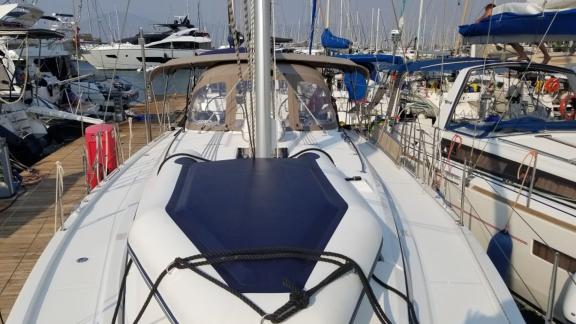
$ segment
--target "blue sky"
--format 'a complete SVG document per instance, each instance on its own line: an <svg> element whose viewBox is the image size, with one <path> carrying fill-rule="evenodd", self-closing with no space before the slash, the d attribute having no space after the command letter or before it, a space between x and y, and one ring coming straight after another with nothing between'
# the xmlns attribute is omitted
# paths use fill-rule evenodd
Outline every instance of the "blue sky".
<svg viewBox="0 0 576 324"><path fill-rule="evenodd" d="M196 22L198 15L196 7L200 1L200 21L213 35L225 33L225 25L227 18L227 0L38 0L38 5L48 14L55 12L75 13L80 3L84 6L81 15L84 22L84 32L87 28L88 15L94 20L99 16L101 23L117 26L114 12L119 10L119 21L123 20L123 13L128 7L129 21L123 36L135 34L137 26L142 25L146 28L153 22L164 22L176 15L184 15L189 11L192 21ZM381 8L380 35L387 35L396 25L392 8L393 2L398 14L401 10L403 0L342 0L345 8L343 16L344 33L360 35L365 38L369 38L372 8ZM453 38L460 19L464 0L424 0L425 15L423 20L425 33L422 40L437 41L443 37L449 40ZM276 35L303 38L309 22L309 0L275 0ZM406 6L405 12L406 22L405 35L415 36L419 0L405 0ZM340 10L340 0L331 0L331 26L334 32L339 32ZM465 20L470 21L482 14L482 7L491 1L471 0L470 16ZM324 13L327 0L319 0L322 14ZM238 11L243 1L236 0ZM355 27L357 17L361 27ZM349 19L351 28L347 29ZM500 3L511 1L496 1ZM96 10L93 3L97 4Z"/></svg>

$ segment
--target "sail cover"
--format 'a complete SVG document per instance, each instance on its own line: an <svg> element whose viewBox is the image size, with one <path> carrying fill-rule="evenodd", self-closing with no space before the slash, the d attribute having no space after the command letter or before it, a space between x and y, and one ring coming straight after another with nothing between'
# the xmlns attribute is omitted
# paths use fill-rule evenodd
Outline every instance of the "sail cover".
<svg viewBox="0 0 576 324"><path fill-rule="evenodd" d="M333 35L331 31L327 28L322 32L321 39L322 44L325 48L334 49L348 49L352 43L350 40Z"/></svg>
<svg viewBox="0 0 576 324"><path fill-rule="evenodd" d="M392 67L398 64L404 64L404 60L401 56L397 56L385 54L341 54L335 56L337 57L351 60L355 63L364 67L370 72L370 78L375 81L381 81L377 78L379 77L379 72L385 72L389 71Z"/></svg>
<svg viewBox="0 0 576 324"><path fill-rule="evenodd" d="M463 37L465 43L472 44L525 42L527 43L545 41L559 41L576 40L576 6L576 0L547 1L543 7L539 0L533 0L525 3L512 3L500 5L494 8L492 16L484 19L477 23L460 26L458 31Z"/></svg>

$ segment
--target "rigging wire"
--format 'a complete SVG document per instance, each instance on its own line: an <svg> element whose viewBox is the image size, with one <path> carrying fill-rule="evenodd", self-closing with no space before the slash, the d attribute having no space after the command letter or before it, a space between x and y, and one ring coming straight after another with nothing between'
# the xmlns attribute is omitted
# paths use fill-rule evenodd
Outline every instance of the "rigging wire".
<svg viewBox="0 0 576 324"><path fill-rule="evenodd" d="M127 0L124 14L122 27L121 31L122 35L124 34L128 16L129 8L130 8L131 0ZM112 79L112 82L115 78L117 74L117 69L118 59L120 51L120 47L121 46L117 45L116 54L116 61L115 59L114 64L111 81ZM109 89L108 93L106 97L106 102L109 102L110 99L112 94L113 86L112 84L109 88ZM109 106L107 103L104 114L105 117L107 115ZM142 73L147 73L146 71L142 71ZM144 88L148 88L147 84ZM144 95L148 95L147 93ZM149 118L148 116L145 118Z"/></svg>

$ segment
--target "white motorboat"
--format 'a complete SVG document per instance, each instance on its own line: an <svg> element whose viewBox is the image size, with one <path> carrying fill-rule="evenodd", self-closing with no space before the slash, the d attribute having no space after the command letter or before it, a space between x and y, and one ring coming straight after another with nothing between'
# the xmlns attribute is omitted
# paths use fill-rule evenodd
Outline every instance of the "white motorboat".
<svg viewBox="0 0 576 324"><path fill-rule="evenodd" d="M33 26L28 28L13 27L0 29L0 51L6 54L3 60L14 79L16 96L20 96L19 88L25 82L29 82L31 91L23 96L24 100L33 105L63 112L58 115L64 115L72 118L64 118L74 120L79 119L72 115L102 118L110 118L114 113L118 119L123 119L122 110L133 100L138 96L138 92L128 84L119 79L96 82L90 81L92 75L78 75L77 67L72 59L72 54L76 51L67 49L63 42L64 34L58 31L66 31L69 35L75 28L75 24L67 20L70 15L58 14L52 17L41 16L42 10L27 4L24 8L41 13L34 16L59 22L56 26L48 26L58 30L35 28L41 23L33 24L30 17L25 23L21 23L16 19L11 20L12 25L25 26ZM50 120L54 120L54 112L50 112L46 117ZM17 15L9 12L18 12L18 7L8 12L7 16ZM9 8L13 5L0 5L0 9ZM92 123L94 119L89 119L88 123Z"/></svg>
<svg viewBox="0 0 576 324"><path fill-rule="evenodd" d="M405 106L398 105L390 109L394 126L378 135L385 147L396 148L397 156L418 176L425 179L441 193L458 214L458 221L469 228L490 256L513 292L520 300L561 322L572 323L576 322L576 286L573 274L576 269L576 203L574 199L576 186L576 131L574 90L576 86L576 76L572 70L527 63L483 63L479 62L461 70L447 93L437 94L438 114L431 117L420 109L408 113ZM428 90L419 89L419 97L428 96ZM558 267L553 266L556 252L558 256Z"/></svg>
<svg viewBox="0 0 576 324"><path fill-rule="evenodd" d="M186 28L180 27L174 29L172 33L161 39L145 44L145 49L146 63L149 67L153 67L172 59L193 56L212 49L211 39L209 34L189 24ZM105 44L85 49L83 56L91 65L98 69L136 70L142 68L142 55L141 46L134 42L119 43Z"/></svg>

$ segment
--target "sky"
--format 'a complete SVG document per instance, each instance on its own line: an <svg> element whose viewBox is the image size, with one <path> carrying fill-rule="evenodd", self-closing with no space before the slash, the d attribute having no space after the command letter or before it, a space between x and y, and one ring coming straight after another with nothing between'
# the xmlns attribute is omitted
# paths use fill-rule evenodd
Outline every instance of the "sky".
<svg viewBox="0 0 576 324"><path fill-rule="evenodd" d="M82 4L81 18L84 33L88 28L89 15L93 22L96 16L108 26L104 28L110 30L110 25L114 25L116 30L121 29L125 9L129 13L125 30L122 36L129 36L137 33L137 26L144 25L145 30L152 22L165 22L172 19L176 15L185 15L189 13L193 23L197 22L199 16L201 25L207 29L214 37L223 38L226 33L227 11L227 0L38 0L37 5L48 14L55 12L77 13L79 5ZM368 42L371 37L375 40L377 8L380 10L379 38L384 42L391 30L396 28L394 8L399 16L402 9L403 0L330 0L330 24L332 31L338 34L340 30L341 3L344 9L342 17L343 35L356 41ZM439 43L442 39L448 43L452 42L456 35L465 0L424 0L424 13L422 21L423 34L421 38L422 42L432 42ZM310 0L273 0L274 8L275 34L302 40L306 37L310 22ZM405 24L404 41L409 41L415 37L417 28L419 0L405 0ZM493 0L470 0L470 12L465 21L470 22L482 14L482 7ZM319 0L320 15L319 25L323 24L327 0ZM243 0L236 0L237 18L241 24L243 15L241 7ZM497 4L511 1L499 0ZM372 8L374 12L374 21L372 21ZM200 14L198 15L198 3L200 8ZM115 11L119 12L117 20ZM92 32L96 28L92 25Z"/></svg>

